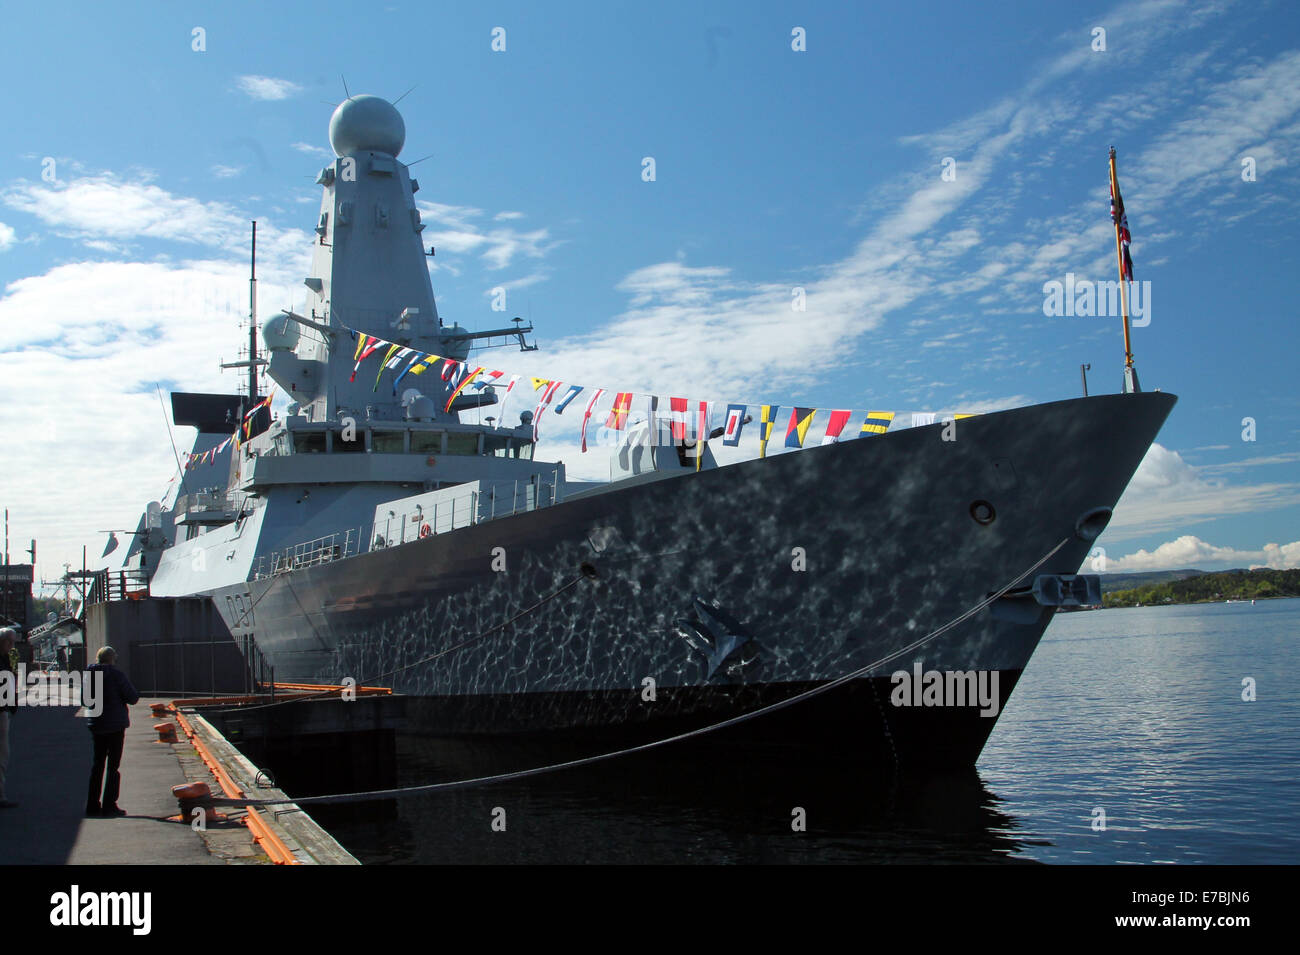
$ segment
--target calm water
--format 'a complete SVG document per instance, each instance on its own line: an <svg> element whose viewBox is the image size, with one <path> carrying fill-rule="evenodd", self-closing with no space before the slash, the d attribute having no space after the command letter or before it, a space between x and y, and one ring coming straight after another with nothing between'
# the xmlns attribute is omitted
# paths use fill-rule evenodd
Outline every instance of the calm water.
<svg viewBox="0 0 1300 955"><path fill-rule="evenodd" d="M1003 713L975 771L941 778L908 778L874 767L796 759L764 760L716 746L657 753L481 790L405 799L378 807L317 812L318 818L364 862L821 862L1300 863L1300 662L1300 599L1059 614ZM402 785L457 777L468 756L415 738L401 740ZM806 810L807 832L791 831L793 807ZM494 832L489 824L495 808L505 809L506 832ZM1256 679L1256 702L1241 701L1244 677ZM1106 831L1091 828L1096 807L1106 812ZM557 754L540 752L525 764L552 762Z"/></svg>

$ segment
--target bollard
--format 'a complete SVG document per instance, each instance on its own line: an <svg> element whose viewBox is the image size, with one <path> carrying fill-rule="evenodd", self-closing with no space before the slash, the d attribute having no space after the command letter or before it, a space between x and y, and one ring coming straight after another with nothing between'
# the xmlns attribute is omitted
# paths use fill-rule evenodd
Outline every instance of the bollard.
<svg viewBox="0 0 1300 955"><path fill-rule="evenodd" d="M172 793L177 799L182 820L191 823L200 810L204 813L207 820L213 820L222 818L212 810L212 798L210 789L206 783L200 781L172 787Z"/></svg>
<svg viewBox="0 0 1300 955"><path fill-rule="evenodd" d="M165 703L154 703L150 705L151 713L154 718L165 718L168 712L169 704Z"/></svg>
<svg viewBox="0 0 1300 955"><path fill-rule="evenodd" d="M154 728L158 734L159 738L158 742L165 743L172 743L177 742L176 729L176 724L169 722L155 724Z"/></svg>

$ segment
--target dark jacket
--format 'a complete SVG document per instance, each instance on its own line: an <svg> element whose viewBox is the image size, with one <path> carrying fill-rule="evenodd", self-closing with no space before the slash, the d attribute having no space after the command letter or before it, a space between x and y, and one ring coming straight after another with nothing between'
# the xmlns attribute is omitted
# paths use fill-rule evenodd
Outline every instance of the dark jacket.
<svg viewBox="0 0 1300 955"><path fill-rule="evenodd" d="M92 716L89 720L89 727L92 733L108 733L122 731L129 727L130 723L127 706L138 702L140 696L125 674L114 666L96 663L87 668L90 673L103 672L102 709L99 716Z"/></svg>
<svg viewBox="0 0 1300 955"><path fill-rule="evenodd" d="M6 671L11 675L7 678L12 681L13 691L17 694L22 690L17 684L17 673L13 661L16 656L13 650L8 653L0 652L0 670ZM17 705L0 706L0 712L17 713Z"/></svg>

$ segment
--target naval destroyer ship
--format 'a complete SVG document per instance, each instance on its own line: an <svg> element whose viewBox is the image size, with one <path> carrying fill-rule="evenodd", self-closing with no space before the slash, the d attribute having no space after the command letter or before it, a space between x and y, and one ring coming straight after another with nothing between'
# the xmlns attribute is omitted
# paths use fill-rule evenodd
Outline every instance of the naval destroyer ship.
<svg viewBox="0 0 1300 955"><path fill-rule="evenodd" d="M732 741L828 747L915 764L973 764L996 720L978 706L894 706L892 671L907 670L995 674L1000 713L1058 605L1099 602L1097 580L1077 573L1176 399L1167 393L1127 393L1058 401L962 419L955 442L938 422L723 464L702 441L691 456L677 433L630 427L610 454L609 482L570 482L562 463L539 458L531 414L470 424L498 400L493 388L461 390L435 372L375 388L356 360L368 338L463 362L480 335L439 320L409 168L399 160L406 129L397 109L381 98L355 95L336 109L328 132L336 157L319 175L322 197L304 312L274 315L259 327L265 356L249 355L249 395L172 394L174 421L198 430L191 454L208 456L162 500L147 505L130 544L109 554L103 566L147 580L151 595L209 597L240 647L257 646L282 682L321 684L374 680L411 696L418 727L440 735L586 741L607 746L663 738L756 710L869 666L1011 588L922 647L833 690L722 731ZM256 389L259 364L289 403L275 418Z"/></svg>

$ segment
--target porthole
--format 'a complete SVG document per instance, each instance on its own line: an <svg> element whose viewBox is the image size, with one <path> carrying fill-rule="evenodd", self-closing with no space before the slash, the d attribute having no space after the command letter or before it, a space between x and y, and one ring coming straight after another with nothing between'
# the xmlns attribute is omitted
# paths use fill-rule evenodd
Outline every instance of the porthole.
<svg viewBox="0 0 1300 955"><path fill-rule="evenodd" d="M989 526L996 518L996 511L993 505L989 502L985 500L976 500L970 506L969 511L973 520L982 526Z"/></svg>

